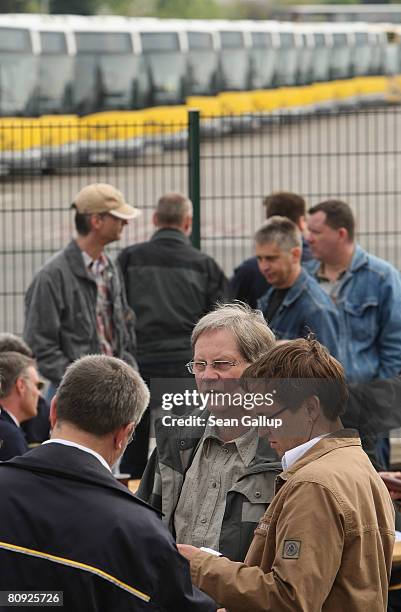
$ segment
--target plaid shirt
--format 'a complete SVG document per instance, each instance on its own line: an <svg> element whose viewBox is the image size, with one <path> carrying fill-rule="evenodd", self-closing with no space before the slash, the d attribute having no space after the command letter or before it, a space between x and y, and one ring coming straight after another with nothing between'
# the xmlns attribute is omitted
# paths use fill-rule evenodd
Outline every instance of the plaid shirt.
<svg viewBox="0 0 401 612"><path fill-rule="evenodd" d="M96 325L98 338L102 353L106 355L113 356L114 352L113 339L112 306L110 295L110 267L108 259L102 252L95 261L85 252L83 252L84 261L89 273L93 278L97 285L96 318Z"/></svg>

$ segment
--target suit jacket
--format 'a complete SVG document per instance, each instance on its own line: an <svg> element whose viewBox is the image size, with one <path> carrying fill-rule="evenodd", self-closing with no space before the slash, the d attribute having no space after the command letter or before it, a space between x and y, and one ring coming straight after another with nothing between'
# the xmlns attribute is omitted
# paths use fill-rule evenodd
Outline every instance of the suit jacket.
<svg viewBox="0 0 401 612"><path fill-rule="evenodd" d="M205 595L191 585L188 562L178 553L173 539L163 525L157 512L145 503L137 499L93 456L79 449L53 443L35 448L22 457L0 464L0 487L1 493L0 517L0 590L63 591L64 609L85 612L137 611L204 612L215 611L217 606Z"/></svg>
<svg viewBox="0 0 401 612"><path fill-rule="evenodd" d="M8 413L0 407L0 461L6 461L18 455L22 455L28 451L28 447L26 439L23 432L20 427L18 427Z"/></svg>

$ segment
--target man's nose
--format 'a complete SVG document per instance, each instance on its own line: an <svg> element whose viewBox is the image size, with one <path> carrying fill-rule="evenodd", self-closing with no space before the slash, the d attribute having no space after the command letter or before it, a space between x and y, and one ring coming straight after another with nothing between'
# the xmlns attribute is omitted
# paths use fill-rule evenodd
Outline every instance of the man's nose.
<svg viewBox="0 0 401 612"><path fill-rule="evenodd" d="M220 376L218 371L214 368L212 364L207 364L204 371L201 373L202 380L215 380L219 378Z"/></svg>

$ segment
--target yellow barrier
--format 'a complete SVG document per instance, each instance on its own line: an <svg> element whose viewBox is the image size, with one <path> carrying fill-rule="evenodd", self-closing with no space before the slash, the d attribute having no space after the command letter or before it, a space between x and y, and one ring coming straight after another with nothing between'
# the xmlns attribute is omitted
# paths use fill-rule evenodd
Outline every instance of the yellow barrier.
<svg viewBox="0 0 401 612"><path fill-rule="evenodd" d="M93 141L124 140L143 136L145 119L144 115L144 111L111 111L107 112L93 114L79 119L79 141Z"/></svg>
<svg viewBox="0 0 401 612"><path fill-rule="evenodd" d="M236 116L246 114L251 114L254 110L254 105L251 92L222 92L217 95L219 102L222 116Z"/></svg>
<svg viewBox="0 0 401 612"><path fill-rule="evenodd" d="M188 107L183 105L181 106L170 106L150 108L142 111L144 119L144 135L152 135L170 133L175 133L181 131L187 127L188 123Z"/></svg>
<svg viewBox="0 0 401 612"><path fill-rule="evenodd" d="M299 87L286 87L270 90L258 90L247 92L223 92L215 96L193 96L188 98L185 105L156 107L135 111L112 111L94 114L79 118L75 115L55 116L43 116L39 118L26 118L12 117L0 119L0 151L20 151L45 147L55 147L70 143L134 139L148 136L180 132L188 126L188 109L195 108L200 110L201 118L211 118L229 116L238 116L261 112L270 113L288 108L307 108L315 104L347 99L359 96L381 94L390 102L401 102L401 75L391 77L360 77L352 79L320 83Z"/></svg>
<svg viewBox="0 0 401 612"><path fill-rule="evenodd" d="M221 116L221 110L220 101L217 96L191 96L186 99L186 109L195 109L200 111L200 116L204 118L212 118Z"/></svg>
<svg viewBox="0 0 401 612"><path fill-rule="evenodd" d="M273 112L278 110L284 106L284 99L283 94L281 89L274 89L272 90L256 90L251 93L255 110L262 112Z"/></svg>

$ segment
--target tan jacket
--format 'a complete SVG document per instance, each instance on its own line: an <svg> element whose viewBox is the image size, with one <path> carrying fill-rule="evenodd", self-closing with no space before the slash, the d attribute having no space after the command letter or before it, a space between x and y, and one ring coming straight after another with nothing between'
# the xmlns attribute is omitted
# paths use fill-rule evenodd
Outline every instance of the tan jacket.
<svg viewBox="0 0 401 612"><path fill-rule="evenodd" d="M343 430L322 439L286 471L277 477L275 497L259 524L244 563L237 563L199 551L190 564L193 582L232 612L319 612L385 612L387 603L387 593L394 540L394 513L392 503L385 486L373 468L353 430Z"/></svg>

